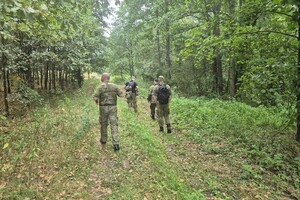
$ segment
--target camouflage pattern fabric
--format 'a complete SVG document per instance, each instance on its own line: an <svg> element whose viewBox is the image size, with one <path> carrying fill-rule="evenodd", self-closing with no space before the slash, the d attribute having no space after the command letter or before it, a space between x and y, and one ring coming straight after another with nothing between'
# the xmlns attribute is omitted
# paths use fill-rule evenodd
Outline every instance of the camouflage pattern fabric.
<svg viewBox="0 0 300 200"><path fill-rule="evenodd" d="M159 126L163 126L164 120L166 124L170 124L170 120L169 115L170 114L169 103L167 104L161 105L157 100L156 108L157 106L157 118L159 125ZM153 90L153 94L156 98L157 97L158 87L159 89L159 84L155 86ZM169 91L170 95L172 95L170 86L168 85L166 85L166 86Z"/></svg>
<svg viewBox="0 0 300 200"><path fill-rule="evenodd" d="M137 100L136 93L132 93L130 97L128 98L127 99L128 108L133 108L136 113L137 111Z"/></svg>
<svg viewBox="0 0 300 200"><path fill-rule="evenodd" d="M157 101L154 95L154 89L156 85L151 85L148 92L148 95L151 95L150 104L151 116L154 116L155 114L156 105Z"/></svg>
<svg viewBox="0 0 300 200"><path fill-rule="evenodd" d="M93 96L99 98L98 102L100 111L98 112L100 113L99 120L101 127L100 131L101 133L101 137L100 141L105 143L107 140L107 130L108 124L110 124L111 130L112 141L113 145L118 144L119 142L118 131L118 127L117 106L117 96L120 96L122 92L121 91L117 86L117 85L110 83L102 83L96 90Z"/></svg>
<svg viewBox="0 0 300 200"><path fill-rule="evenodd" d="M110 123L112 140L113 145L118 144L119 144L118 127L117 107L118 106L100 106L100 113L99 120L101 127L101 137L100 141L105 142L107 141L107 132L108 122Z"/></svg>
<svg viewBox="0 0 300 200"><path fill-rule="evenodd" d="M170 124L170 120L169 115L170 113L169 104L161 105L158 103L157 104L157 118L159 126L163 126L164 125L164 121L165 119L165 124Z"/></svg>

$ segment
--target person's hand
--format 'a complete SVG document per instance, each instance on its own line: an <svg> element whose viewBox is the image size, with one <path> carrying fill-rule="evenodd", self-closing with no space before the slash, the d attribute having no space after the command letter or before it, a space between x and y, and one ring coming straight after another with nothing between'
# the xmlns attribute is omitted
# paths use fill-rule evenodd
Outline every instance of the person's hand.
<svg viewBox="0 0 300 200"><path fill-rule="evenodd" d="M93 99L98 105L98 98L97 97L93 97Z"/></svg>

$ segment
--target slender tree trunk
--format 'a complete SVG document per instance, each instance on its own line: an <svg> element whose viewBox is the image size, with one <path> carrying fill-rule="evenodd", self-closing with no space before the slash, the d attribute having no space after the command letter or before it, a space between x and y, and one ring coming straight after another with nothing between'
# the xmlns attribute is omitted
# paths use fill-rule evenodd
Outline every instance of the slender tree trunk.
<svg viewBox="0 0 300 200"><path fill-rule="evenodd" d="M43 69L41 69L40 72L40 82L39 83L42 90L43 88L43 77L44 76L43 72L44 74Z"/></svg>
<svg viewBox="0 0 300 200"><path fill-rule="evenodd" d="M129 44L130 44L129 49L130 54L129 55L129 60L130 70L130 74L131 76L135 76L134 62L133 55L133 48L132 39Z"/></svg>
<svg viewBox="0 0 300 200"><path fill-rule="evenodd" d="M7 82L7 90L8 94L11 94L11 86L10 75L9 77L10 74L8 69L6 72L7 80L6 78Z"/></svg>
<svg viewBox="0 0 300 200"><path fill-rule="evenodd" d="M300 142L300 3L298 3L298 36L298 55L297 72L297 76L298 74L297 81L297 106L296 104L297 112L297 126L296 141Z"/></svg>
<svg viewBox="0 0 300 200"><path fill-rule="evenodd" d="M235 97L236 95L237 87L236 89L237 81L237 65L236 60L237 59L233 58L230 63L230 65L228 71L228 90L229 94L231 97ZM236 0L229 0L229 12L230 16L233 16L235 14L235 10Z"/></svg>
<svg viewBox="0 0 300 200"><path fill-rule="evenodd" d="M2 54L2 60L0 64L2 70L3 76L4 95L5 114L5 116L9 116L10 115L9 110L9 106L7 96L8 98L7 82L7 77L6 70L7 60L6 56L3 51ZM4 39L2 36L1 41L4 47Z"/></svg>
<svg viewBox="0 0 300 200"><path fill-rule="evenodd" d="M56 89L56 80L55 67L56 66L52 65L52 71L51 75L52 75L51 79L52 85L54 87L52 87L55 91Z"/></svg>
<svg viewBox="0 0 300 200"><path fill-rule="evenodd" d="M218 94L222 94L223 92L223 81L222 56L219 50L217 48L216 50L216 56L214 60L213 66L213 70L215 79L215 90ZM213 34L217 37L221 36L220 35L220 21L219 16L221 8L221 4L219 1L214 8L216 20L215 21L214 33Z"/></svg>
<svg viewBox="0 0 300 200"><path fill-rule="evenodd" d="M48 89L48 84L49 70L49 61L47 61L45 66L44 73L44 89Z"/></svg>
<svg viewBox="0 0 300 200"><path fill-rule="evenodd" d="M171 54L170 56L171 50L171 43L170 26L169 19L166 19L166 35L167 33L166 38L166 53L167 75L168 79L171 79ZM165 0L165 13L168 13L169 11L169 0Z"/></svg>
<svg viewBox="0 0 300 200"><path fill-rule="evenodd" d="M68 79L68 74L69 70L67 68L65 71L65 86L68 87L68 82L69 84Z"/></svg>
<svg viewBox="0 0 300 200"><path fill-rule="evenodd" d="M159 73L162 74L163 70L162 68L161 53L160 38L160 32L159 27L156 27L156 35L157 51L157 57ZM157 20L159 20L159 11L157 7L156 14Z"/></svg>
<svg viewBox="0 0 300 200"><path fill-rule="evenodd" d="M63 91L64 89L64 73L62 72L64 72L61 68L59 72L59 77L60 87Z"/></svg>

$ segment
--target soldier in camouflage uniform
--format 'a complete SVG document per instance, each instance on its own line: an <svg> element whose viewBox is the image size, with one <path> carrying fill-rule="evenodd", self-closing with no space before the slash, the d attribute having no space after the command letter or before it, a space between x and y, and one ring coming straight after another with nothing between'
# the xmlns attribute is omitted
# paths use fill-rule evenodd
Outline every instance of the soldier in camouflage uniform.
<svg viewBox="0 0 300 200"><path fill-rule="evenodd" d="M154 93L154 89L155 87L158 83L157 79L156 78L153 82L153 85L151 85L148 91L148 97L147 99L150 104L151 116L151 117L154 121L155 117L155 111L157 102L153 94Z"/></svg>
<svg viewBox="0 0 300 200"><path fill-rule="evenodd" d="M157 111L158 123L160 128L159 131L162 132L164 131L164 126L163 128L164 120L167 126L167 133L171 133L171 127L169 115L170 114L170 110L169 106L171 99L171 95L172 95L170 86L169 85L164 83L164 78L163 76L159 76L158 79L158 83L155 87L153 91L154 98L157 100ZM161 86L165 86L168 92L168 99L166 104L163 104L159 102L159 94L160 88Z"/></svg>
<svg viewBox="0 0 300 200"><path fill-rule="evenodd" d="M128 106L128 108L133 108L136 113L137 111L137 98L139 87L136 81L135 76L132 76L131 80L125 83L124 88L126 91L126 95L125 95L127 100Z"/></svg>
<svg viewBox="0 0 300 200"><path fill-rule="evenodd" d="M93 96L93 98L99 106L100 114L99 119L101 127L101 134L100 143L104 145L107 141L107 131L108 123L110 123L112 140L112 143L115 150L119 150L120 148L119 143L118 128L117 105L117 96L120 96L122 93L120 89L115 84L111 83L109 83L110 78L110 74L106 73L103 73L101 77L102 84L98 87L97 88Z"/></svg>

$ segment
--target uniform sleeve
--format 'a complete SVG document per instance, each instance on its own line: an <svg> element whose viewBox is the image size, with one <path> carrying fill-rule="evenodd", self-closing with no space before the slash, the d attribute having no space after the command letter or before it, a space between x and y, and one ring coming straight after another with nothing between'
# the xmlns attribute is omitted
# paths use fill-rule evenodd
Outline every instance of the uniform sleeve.
<svg viewBox="0 0 300 200"><path fill-rule="evenodd" d="M101 91L101 87L99 87L101 86L97 87L93 95L93 97L95 97L99 98Z"/></svg>
<svg viewBox="0 0 300 200"><path fill-rule="evenodd" d="M122 92L116 85L116 93L119 97L122 93Z"/></svg>
<svg viewBox="0 0 300 200"><path fill-rule="evenodd" d="M152 94L153 92L153 86L152 85L149 87L148 94Z"/></svg>
<svg viewBox="0 0 300 200"><path fill-rule="evenodd" d="M157 91L158 85L156 85L153 89L153 96L157 96Z"/></svg>
<svg viewBox="0 0 300 200"><path fill-rule="evenodd" d="M170 97L172 94L171 88L168 84L167 87L169 91Z"/></svg>

